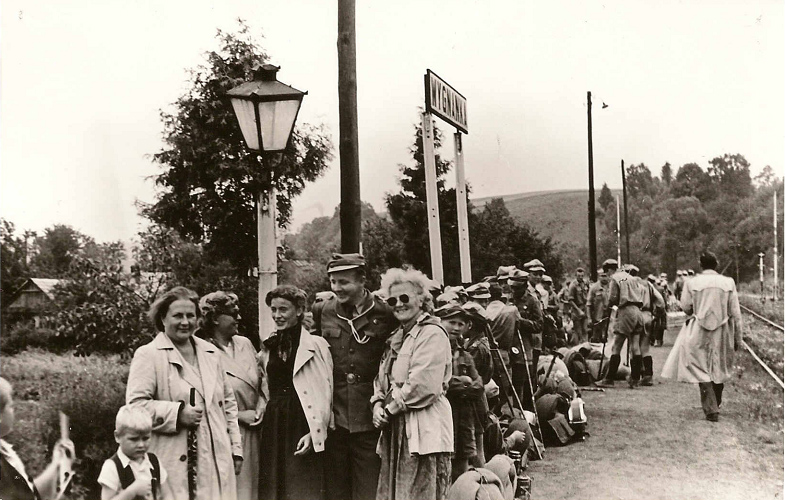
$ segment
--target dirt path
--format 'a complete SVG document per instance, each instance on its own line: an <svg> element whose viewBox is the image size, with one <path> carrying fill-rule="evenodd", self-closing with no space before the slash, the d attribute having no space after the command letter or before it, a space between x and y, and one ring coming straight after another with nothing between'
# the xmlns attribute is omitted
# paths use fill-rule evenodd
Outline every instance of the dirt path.
<svg viewBox="0 0 786 500"><path fill-rule="evenodd" d="M780 434L773 426L752 421L746 398L737 379L726 385L719 423L705 421L700 405L698 386L659 379L658 375L678 332L679 324L674 324L666 334L664 347L652 349L656 377L655 386L630 390L624 382L605 392L584 392L591 437L584 442L547 450L545 461L530 463L529 473L533 480L532 498L541 500L568 499L783 499L783 427L781 413Z"/></svg>

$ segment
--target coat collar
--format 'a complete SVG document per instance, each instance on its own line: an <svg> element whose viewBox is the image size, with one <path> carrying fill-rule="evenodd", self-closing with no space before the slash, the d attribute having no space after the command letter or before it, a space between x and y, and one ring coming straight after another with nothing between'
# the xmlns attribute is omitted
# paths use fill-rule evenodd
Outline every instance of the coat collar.
<svg viewBox="0 0 786 500"><path fill-rule="evenodd" d="M236 340L238 336L234 335L232 342L234 349L234 358L230 356L227 352L218 345L211 341L223 355L224 370L252 387L256 388L254 373L251 372L256 370L256 363L248 365L239 360L245 359L248 348L248 344L244 342L239 342ZM255 361L256 353L252 351L247 358Z"/></svg>
<svg viewBox="0 0 786 500"><path fill-rule="evenodd" d="M296 354L293 370L293 374L298 372L298 370L304 366L310 359L314 357L316 349L316 345L310 333L305 328L301 328L300 337L300 344Z"/></svg>
<svg viewBox="0 0 786 500"><path fill-rule="evenodd" d="M206 401L210 401L212 397L217 376L215 363L211 359L217 352L217 348L212 344L197 337L192 335L191 339L195 349L199 370L198 369L200 379L196 379L193 374L195 370L188 370L184 369L184 362L183 358L171 340L164 332L160 332L154 340L153 344L157 350L162 350L166 352L168 363L178 366L178 371L186 382L187 382L199 392Z"/></svg>

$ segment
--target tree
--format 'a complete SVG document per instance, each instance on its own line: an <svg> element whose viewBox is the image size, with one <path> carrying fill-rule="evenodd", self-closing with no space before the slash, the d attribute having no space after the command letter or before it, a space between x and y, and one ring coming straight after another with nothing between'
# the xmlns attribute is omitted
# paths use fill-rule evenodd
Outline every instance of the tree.
<svg viewBox="0 0 786 500"><path fill-rule="evenodd" d="M626 179L628 195L635 200L637 198L642 199L646 196L654 197L657 191L657 189L651 173L648 167L642 163L637 165L631 164L626 169Z"/></svg>
<svg viewBox="0 0 786 500"><path fill-rule="evenodd" d="M96 244L92 237L83 234L70 226L61 224L56 224L51 227L46 228L43 235L35 238L34 243L34 253L30 259L30 265L36 277L49 278L60 278L67 275L71 264L75 256L85 251L96 253Z"/></svg>
<svg viewBox="0 0 786 500"><path fill-rule="evenodd" d="M778 180L776 176L774 171L771 166L767 165L754 179L756 186L760 188L773 186Z"/></svg>
<svg viewBox="0 0 786 500"><path fill-rule="evenodd" d="M688 163L679 168L674 180L671 185L671 195L673 198L686 197L695 197L702 201L707 201L715 197L715 192L709 175L700 167L695 163Z"/></svg>
<svg viewBox="0 0 786 500"><path fill-rule="evenodd" d="M614 203L614 198L610 189L605 181L601 190L600 196L598 198L598 202L605 212L610 204Z"/></svg>
<svg viewBox="0 0 786 500"><path fill-rule="evenodd" d="M750 165L743 155L739 154L726 154L711 159L708 174L710 179L718 188L719 192L735 198L744 198L750 196L753 192L753 187L750 172Z"/></svg>
<svg viewBox="0 0 786 500"><path fill-rule="evenodd" d="M15 235L16 230L13 223L5 219L0 219L0 301L4 306L8 304L11 297L26 280L30 277L29 270L26 260L27 254L27 243L26 238Z"/></svg>
<svg viewBox="0 0 786 500"><path fill-rule="evenodd" d="M666 162L662 167L660 176L662 181L668 189L673 179L673 175L671 166L669 162Z"/></svg>
<svg viewBox="0 0 786 500"><path fill-rule="evenodd" d="M233 111L226 99L227 91L248 79L253 71L268 61L268 56L241 19L237 33L217 32L218 50L206 53L206 64L190 71L190 89L174 103L174 112L161 112L166 147L152 158L165 170L155 178L157 186L162 190L154 204L142 207L142 213L153 221L174 229L183 237L203 245L209 255L231 262L241 276L257 261L256 243L255 200L257 194L270 189L270 158L249 150L245 144ZM332 145L323 128L301 125L295 131L290 145L275 168L272 183L277 192L278 224L284 228L290 217L292 199L301 193L306 183L314 180L324 172L331 157Z"/></svg>

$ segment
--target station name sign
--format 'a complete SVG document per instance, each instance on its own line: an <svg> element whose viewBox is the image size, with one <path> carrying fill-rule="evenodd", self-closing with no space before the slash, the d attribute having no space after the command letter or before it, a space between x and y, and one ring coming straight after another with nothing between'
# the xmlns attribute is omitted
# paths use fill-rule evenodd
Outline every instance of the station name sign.
<svg viewBox="0 0 786 500"><path fill-rule="evenodd" d="M424 77L425 81L425 97L426 111L436 115L465 133L468 133L467 116L467 102L465 97L463 96L451 86L429 69Z"/></svg>

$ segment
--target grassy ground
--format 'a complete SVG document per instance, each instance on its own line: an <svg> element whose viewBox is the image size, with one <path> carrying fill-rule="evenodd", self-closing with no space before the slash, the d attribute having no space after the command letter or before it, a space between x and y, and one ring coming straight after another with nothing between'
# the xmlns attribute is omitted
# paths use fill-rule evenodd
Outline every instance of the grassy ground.
<svg viewBox="0 0 786 500"><path fill-rule="evenodd" d="M747 307L752 310L778 324L783 325L784 323L784 303L782 299L775 301L768 299L762 302L758 296L749 294L740 294L740 304Z"/></svg>
<svg viewBox="0 0 786 500"><path fill-rule="evenodd" d="M656 378L655 386L630 390L624 385L603 392L584 392L591 437L584 442L547 450L545 461L531 463L529 473L533 480L533 499L734 499L783 498L783 392L747 353L738 352L735 370L737 376L726 384L720 422L712 424L704 419L697 386L663 380L657 376L674 342L681 322L674 317L666 334L664 347L652 349Z"/></svg>

